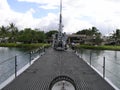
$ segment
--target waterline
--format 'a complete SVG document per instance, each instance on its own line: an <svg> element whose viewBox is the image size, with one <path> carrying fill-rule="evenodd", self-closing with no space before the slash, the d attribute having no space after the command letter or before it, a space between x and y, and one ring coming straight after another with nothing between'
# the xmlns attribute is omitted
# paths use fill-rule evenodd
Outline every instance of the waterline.
<svg viewBox="0 0 120 90"><path fill-rule="evenodd" d="M27 64L17 72L17 76L18 76L22 73L35 62L37 60L44 54L46 53L42 53L39 55L31 61L31 65L29 63ZM2 89L3 88L15 79L15 74L12 75L6 80L1 84L0 85L0 89Z"/></svg>

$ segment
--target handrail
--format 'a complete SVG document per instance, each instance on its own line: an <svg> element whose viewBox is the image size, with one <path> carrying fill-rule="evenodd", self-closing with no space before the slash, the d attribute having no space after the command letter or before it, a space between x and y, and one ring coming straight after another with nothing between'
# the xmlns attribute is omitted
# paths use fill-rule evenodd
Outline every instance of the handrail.
<svg viewBox="0 0 120 90"><path fill-rule="evenodd" d="M116 65L120 66L120 63L118 62L113 61L111 60L107 60L109 59L104 56L101 58L103 58L102 61L98 62L97 62L94 60L92 60L91 51L87 52L87 56L85 57L84 58L85 55L83 51L79 49L76 49L77 55L90 65L92 67L94 67L98 72L99 70L99 74L100 72L104 79L106 78L108 78L109 80L109 81L114 82L110 80L112 80L111 77L110 79L108 73L110 73L110 76L113 78L117 78L117 80L119 80L119 84L120 82L120 77L119 76L115 74L111 71L108 69L108 64L106 63L110 62L115 64ZM115 83L113 84L118 87L119 89L120 87L120 85L115 85ZM117 83L118 81L114 81L115 82ZM95 58L95 54L94 52L94 56ZM97 53L96 56L97 58ZM98 66L100 67L95 67Z"/></svg>
<svg viewBox="0 0 120 90"><path fill-rule="evenodd" d="M25 54L20 55L16 55L7 59L2 61L1 63L0 61L0 86L2 83L3 82L7 79L12 75L14 75L16 78L18 76L17 71L18 73L18 70L22 69L25 65L29 64L30 66L32 63L32 59L33 61L36 57L41 56L41 54L45 51L44 48L43 46L43 48L39 48L28 52L23 53Z"/></svg>
<svg viewBox="0 0 120 90"><path fill-rule="evenodd" d="M2 61L1 63L0 61L0 65L4 63L13 59L14 57L15 56L12 57L7 59Z"/></svg>

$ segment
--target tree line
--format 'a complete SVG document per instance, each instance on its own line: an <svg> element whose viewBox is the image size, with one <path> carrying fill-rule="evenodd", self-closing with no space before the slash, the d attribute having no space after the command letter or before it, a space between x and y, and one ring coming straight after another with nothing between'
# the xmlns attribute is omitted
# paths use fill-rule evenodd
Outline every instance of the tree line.
<svg viewBox="0 0 120 90"><path fill-rule="evenodd" d="M23 30L19 30L15 25L14 23L11 23L7 26L3 26L3 24L0 28L0 39L4 40L1 42L4 42L2 43L6 42L5 40L7 37L7 42L11 43L21 42L24 43L45 43L47 39L53 38L52 37L53 34L59 32L56 30L52 30L48 32L45 32L39 29L24 28Z"/></svg>
<svg viewBox="0 0 120 90"><path fill-rule="evenodd" d="M94 42L92 43L99 45L97 44L101 44L102 40L103 41L101 37L102 35L100 31L99 33L99 31L96 27L92 27L92 28L80 30L81 31L76 32L76 34L85 35L89 37L88 40L89 38L91 42Z"/></svg>
<svg viewBox="0 0 120 90"><path fill-rule="evenodd" d="M0 29L0 38L4 39L7 38L8 38L8 42L13 43L19 42L28 43L41 43L45 42L46 37L46 33L45 32L38 29L34 29L34 30L30 28L26 28L22 30L20 30L16 27L14 23L11 23L7 26L1 26Z"/></svg>
<svg viewBox="0 0 120 90"><path fill-rule="evenodd" d="M0 38L5 39L6 37L8 38L8 42L13 43L19 42L28 43L42 43L46 42L46 38L47 39L53 38L52 37L53 34L59 32L56 30L52 30L48 32L45 32L38 29L24 28L23 30L19 30L14 23L11 23L7 26L1 26L0 29ZM80 30L74 34L86 35L89 36L94 37L94 42L98 43L102 42L101 36L102 36L101 32L95 27L92 27L92 28ZM116 39L120 38L120 29L116 29L116 32L113 33L112 36L109 37Z"/></svg>

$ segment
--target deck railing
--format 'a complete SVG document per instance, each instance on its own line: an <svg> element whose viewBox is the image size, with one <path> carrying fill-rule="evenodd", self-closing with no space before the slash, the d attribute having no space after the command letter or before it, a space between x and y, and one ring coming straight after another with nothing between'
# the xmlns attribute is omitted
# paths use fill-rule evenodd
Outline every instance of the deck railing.
<svg viewBox="0 0 120 90"><path fill-rule="evenodd" d="M92 52L92 50L87 51L87 55L83 54L85 53L82 51L86 49L79 49L75 50L78 57L82 59L90 66L95 70L96 70L99 75L101 75L101 77L102 77L107 81L113 86L115 86L113 87L118 89L116 90L120 90L117 88L120 88L120 76L119 76L112 71L114 70L110 70L112 66L108 65L108 61L109 63L113 63L116 64L117 67L120 67L120 63L116 63L113 59L113 61L107 59L105 56L101 57L100 57L96 54L94 53L96 52ZM99 58L101 60L96 60ZM115 52L116 54L116 51Z"/></svg>
<svg viewBox="0 0 120 90"><path fill-rule="evenodd" d="M15 56L10 58L6 60L4 60L1 62L0 63L0 89L3 87L5 86L1 84L5 83L3 84L5 84L9 82L10 76L13 80L15 78L20 74L26 69L36 60L42 55L44 54L45 50L44 48L39 48L34 50L21 54L23 55L15 55ZM5 81L8 80L8 82Z"/></svg>

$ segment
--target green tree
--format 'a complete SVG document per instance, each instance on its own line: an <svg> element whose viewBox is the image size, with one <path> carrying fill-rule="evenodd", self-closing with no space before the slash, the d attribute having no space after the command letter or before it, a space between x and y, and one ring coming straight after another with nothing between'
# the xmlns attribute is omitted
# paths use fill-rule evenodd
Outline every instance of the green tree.
<svg viewBox="0 0 120 90"><path fill-rule="evenodd" d="M52 30L46 33L46 37L47 39L51 38L53 34L58 33L58 31L56 30Z"/></svg>
<svg viewBox="0 0 120 90"><path fill-rule="evenodd" d="M10 23L8 27L8 28L10 35L10 39L9 37L10 42L16 42L18 34L18 29L15 25L14 23Z"/></svg>
<svg viewBox="0 0 120 90"><path fill-rule="evenodd" d="M19 42L30 43L32 42L32 37L33 39L31 32L31 28L26 28L22 31L21 31L19 36L18 39Z"/></svg>
<svg viewBox="0 0 120 90"><path fill-rule="evenodd" d="M116 33L115 34L116 38L118 38L119 40L120 36L120 29L116 29Z"/></svg>
<svg viewBox="0 0 120 90"><path fill-rule="evenodd" d="M89 35L89 30L88 29L85 29L81 30L75 33L78 34L85 35Z"/></svg>
<svg viewBox="0 0 120 90"><path fill-rule="evenodd" d="M76 34L80 34L89 36L98 35L98 33L100 33L98 29L96 27L92 27L92 28L80 30L81 31L76 32Z"/></svg>
<svg viewBox="0 0 120 90"><path fill-rule="evenodd" d="M76 32L76 34L79 34L88 36L92 38L91 42L95 43L96 44L100 44L102 42L101 35L102 35L96 27L91 27L93 28L85 29L84 29L80 31Z"/></svg>
<svg viewBox="0 0 120 90"><path fill-rule="evenodd" d="M5 38L7 35L7 28L3 26L1 27L0 28L0 37Z"/></svg>
<svg viewBox="0 0 120 90"><path fill-rule="evenodd" d="M41 43L45 41L45 33L42 31L37 30L33 30L30 28L25 28L25 29L19 32L18 40L19 42L30 43L39 43L37 42Z"/></svg>
<svg viewBox="0 0 120 90"><path fill-rule="evenodd" d="M45 42L46 35L45 35L44 31L40 31L36 33L36 37L38 41L39 42L41 43Z"/></svg>
<svg viewBox="0 0 120 90"><path fill-rule="evenodd" d="M116 29L116 30L112 35L112 36L109 37L114 41L114 44L118 44L120 37L120 29Z"/></svg>

